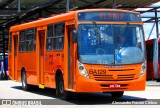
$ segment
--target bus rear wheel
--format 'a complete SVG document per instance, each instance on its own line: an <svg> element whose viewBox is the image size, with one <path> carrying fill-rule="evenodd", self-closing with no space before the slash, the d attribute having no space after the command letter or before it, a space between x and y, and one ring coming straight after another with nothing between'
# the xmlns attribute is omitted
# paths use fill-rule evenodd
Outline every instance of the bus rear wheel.
<svg viewBox="0 0 160 108"><path fill-rule="evenodd" d="M64 82L63 77L64 76L60 75L57 80L57 84L56 89L57 95L58 95L60 99L66 100L70 98L70 92L64 90Z"/></svg>
<svg viewBox="0 0 160 108"><path fill-rule="evenodd" d="M124 92L124 91L120 92L113 92L111 93L112 97L114 97L119 98L123 96Z"/></svg>

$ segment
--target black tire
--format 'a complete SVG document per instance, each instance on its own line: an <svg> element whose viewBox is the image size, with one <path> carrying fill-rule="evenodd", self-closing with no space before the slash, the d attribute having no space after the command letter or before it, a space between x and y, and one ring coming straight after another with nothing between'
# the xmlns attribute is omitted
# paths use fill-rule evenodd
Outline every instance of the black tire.
<svg viewBox="0 0 160 108"><path fill-rule="evenodd" d="M30 90L30 85L27 84L26 72L24 70L22 73L22 89L26 91Z"/></svg>
<svg viewBox="0 0 160 108"><path fill-rule="evenodd" d="M56 90L57 94L61 100L62 99L65 100L70 99L71 95L71 93L67 91L64 90L64 83L63 76L61 75L58 77L56 83L57 81Z"/></svg>
<svg viewBox="0 0 160 108"><path fill-rule="evenodd" d="M111 93L112 97L114 97L119 98L123 96L124 92L124 91L120 92L113 92Z"/></svg>
<svg viewBox="0 0 160 108"><path fill-rule="evenodd" d="M155 80L158 82L160 82L160 79Z"/></svg>

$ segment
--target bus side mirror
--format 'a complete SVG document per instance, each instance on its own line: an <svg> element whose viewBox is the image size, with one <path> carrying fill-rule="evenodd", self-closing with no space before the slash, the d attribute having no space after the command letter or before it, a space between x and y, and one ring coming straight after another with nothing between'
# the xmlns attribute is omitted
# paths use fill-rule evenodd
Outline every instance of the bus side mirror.
<svg viewBox="0 0 160 108"><path fill-rule="evenodd" d="M72 40L75 44L77 41L78 35L78 31L77 30L73 30L72 35Z"/></svg>

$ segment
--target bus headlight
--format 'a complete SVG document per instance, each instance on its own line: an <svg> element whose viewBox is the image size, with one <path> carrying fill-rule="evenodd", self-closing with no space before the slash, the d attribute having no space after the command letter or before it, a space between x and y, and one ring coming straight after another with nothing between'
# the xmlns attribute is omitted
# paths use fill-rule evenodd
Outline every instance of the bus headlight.
<svg viewBox="0 0 160 108"><path fill-rule="evenodd" d="M146 72L146 60L142 65L141 70L139 76L140 77L142 77Z"/></svg>
<svg viewBox="0 0 160 108"><path fill-rule="evenodd" d="M87 78L89 78L89 76L83 64L79 62L78 63L78 67L79 73L83 76Z"/></svg>

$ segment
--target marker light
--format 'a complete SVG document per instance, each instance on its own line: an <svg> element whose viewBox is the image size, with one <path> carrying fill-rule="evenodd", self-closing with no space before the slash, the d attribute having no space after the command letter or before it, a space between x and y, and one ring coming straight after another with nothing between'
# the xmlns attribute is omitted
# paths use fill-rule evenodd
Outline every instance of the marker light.
<svg viewBox="0 0 160 108"><path fill-rule="evenodd" d="M78 63L78 67L79 73L83 76L87 78L89 78L89 76L83 64L79 62Z"/></svg>
<svg viewBox="0 0 160 108"><path fill-rule="evenodd" d="M146 71L146 60L142 65L141 70L139 76L139 77L143 77L141 76L145 75Z"/></svg>

